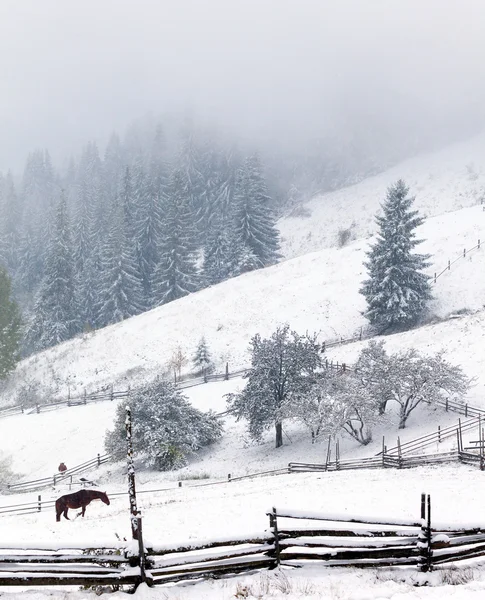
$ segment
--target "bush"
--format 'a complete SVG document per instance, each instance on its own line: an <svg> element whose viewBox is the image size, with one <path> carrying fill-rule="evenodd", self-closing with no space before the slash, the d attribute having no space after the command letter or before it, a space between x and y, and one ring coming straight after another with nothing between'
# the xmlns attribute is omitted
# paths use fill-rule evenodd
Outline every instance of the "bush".
<svg viewBox="0 0 485 600"><path fill-rule="evenodd" d="M350 227L348 228L339 228L337 235L337 244L339 248L341 248L347 245L347 243L351 240L352 236L352 228Z"/></svg>
<svg viewBox="0 0 485 600"><path fill-rule="evenodd" d="M162 380L146 385L135 392L129 402L132 413L132 434L134 454L143 457L148 465L158 470L170 470L185 466L189 455L219 439L222 433L222 426L214 413L204 413L192 407L183 394L170 381ZM118 407L114 430L107 433L104 446L114 459L121 460L126 456L126 436L125 429L126 405L121 403Z"/></svg>

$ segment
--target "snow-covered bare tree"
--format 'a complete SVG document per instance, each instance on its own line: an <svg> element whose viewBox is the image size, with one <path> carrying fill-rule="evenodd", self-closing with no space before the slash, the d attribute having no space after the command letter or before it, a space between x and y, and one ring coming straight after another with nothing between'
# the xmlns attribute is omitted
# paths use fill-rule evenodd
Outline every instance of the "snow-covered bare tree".
<svg viewBox="0 0 485 600"><path fill-rule="evenodd" d="M303 336L291 330L287 324L277 328L270 338L262 339L258 333L251 339L251 367L244 377L247 379L247 385L239 394L228 394L228 407L234 411L238 419L245 418L248 422L249 432L252 438L258 440L265 429L274 426L276 447L283 446L283 421L292 415L292 403L296 395L301 395L311 386L316 371L321 363L315 337Z"/></svg>
<svg viewBox="0 0 485 600"><path fill-rule="evenodd" d="M374 398L378 405L379 414L384 414L388 401L393 399L391 391L392 373L391 374L392 364L390 358L385 349L383 341L378 342L371 340L368 344L361 352L355 366L355 377L359 379L362 388L367 390L370 395Z"/></svg>
<svg viewBox="0 0 485 600"><path fill-rule="evenodd" d="M415 230L423 221L416 210L412 210L414 198L408 196L409 188L400 180L388 188L386 200L382 206L383 214L375 217L379 228L377 240L367 255L368 259L365 265L368 271L368 279L364 281L360 290L367 302L366 316L372 324L383 330L409 327L417 322L424 314L431 296L431 290L428 278L422 271L428 266L428 255L413 253L413 249L423 241L415 239Z"/></svg>
<svg viewBox="0 0 485 600"><path fill-rule="evenodd" d="M132 415L132 437L134 454L143 457L148 465L160 470L170 470L184 466L187 462L187 458L201 448L217 441L222 434L222 425L213 413L204 413L192 407L184 395L170 382L162 380L154 383L148 384L133 393L129 403ZM113 431L108 432L105 441L106 450L117 460L122 460L126 455L126 437L125 433L126 403L121 403L118 407Z"/></svg>
<svg viewBox="0 0 485 600"><path fill-rule="evenodd" d="M318 374L309 390L297 395L293 408L294 415L310 430L313 444L320 436L334 436L343 430L361 444L366 445L372 440L371 427L376 422L378 414L377 403L362 385L363 384L350 373L324 372Z"/></svg>
<svg viewBox="0 0 485 600"><path fill-rule="evenodd" d="M358 367L357 376L367 391L380 406L391 401L397 403L399 407L399 428L405 428L407 420L416 407L422 403L432 404L441 401L445 401L447 397L452 397L460 402L470 387L470 381L465 375L461 367L451 364L445 360L443 351L431 356L423 355L415 349L410 349L387 355L381 354L380 361L382 368L370 369L367 374ZM375 351L381 346L374 346Z"/></svg>

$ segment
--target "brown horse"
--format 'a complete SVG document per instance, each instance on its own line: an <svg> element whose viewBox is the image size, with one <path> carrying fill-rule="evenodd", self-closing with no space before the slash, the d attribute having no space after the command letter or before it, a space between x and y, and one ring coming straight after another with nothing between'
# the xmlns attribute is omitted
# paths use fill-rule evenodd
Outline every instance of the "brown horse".
<svg viewBox="0 0 485 600"><path fill-rule="evenodd" d="M66 519L70 520L68 516L68 509L75 509L82 508L81 514L84 518L86 506L93 500L99 499L106 504L109 505L110 501L106 493L95 490L82 489L77 492L65 495L57 499L55 504L56 510L56 521L60 521L62 513Z"/></svg>

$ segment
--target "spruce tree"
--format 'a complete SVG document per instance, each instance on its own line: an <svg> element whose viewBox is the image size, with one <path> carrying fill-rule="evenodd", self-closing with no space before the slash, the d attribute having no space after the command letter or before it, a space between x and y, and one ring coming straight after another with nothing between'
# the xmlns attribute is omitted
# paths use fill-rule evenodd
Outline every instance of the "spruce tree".
<svg viewBox="0 0 485 600"><path fill-rule="evenodd" d="M257 155L247 158L244 165L239 171L235 184L233 213L235 232L241 246L247 250L241 254L246 257L249 251L255 259L257 267L264 267L275 263L279 257L279 236L276 226L270 199L262 172L262 168Z"/></svg>
<svg viewBox="0 0 485 600"><path fill-rule="evenodd" d="M425 220L418 216L418 211L412 210L413 198L408 196L409 189L401 179L388 188L386 200L382 207L383 215L375 217L379 228L377 241L367 254L368 259L365 265L368 270L369 278L363 282L360 292L365 297L367 304L366 316L372 324L384 330L409 327L418 321L424 314L431 296L431 289L428 277L420 272L428 266L428 255L413 253L413 249L423 241L415 239L415 229Z"/></svg>
<svg viewBox="0 0 485 600"><path fill-rule="evenodd" d="M0 379L4 379L14 368L19 358L19 349L21 334L21 322L19 310L17 304L11 297L11 282L8 274L4 267L0 266Z"/></svg>
<svg viewBox="0 0 485 600"><path fill-rule="evenodd" d="M193 366L197 372L203 371L205 373L209 370L212 365L211 355L210 354L205 337L203 336L200 340L197 347L196 351L192 359Z"/></svg>
<svg viewBox="0 0 485 600"><path fill-rule="evenodd" d="M138 261L133 241L133 229L131 223L131 179L127 169L124 182L121 202L114 205L109 234L104 248L102 265L103 275L99 297L100 304L99 311L99 325L103 326L107 324L118 322L143 311L144 306L142 286Z"/></svg>
<svg viewBox="0 0 485 600"><path fill-rule="evenodd" d="M233 263L233 247L234 243L225 221L218 217L213 222L209 230L203 250L203 269L204 283L207 285L214 285L221 282L238 273L234 273L235 267Z"/></svg>
<svg viewBox="0 0 485 600"><path fill-rule="evenodd" d="M153 287L155 296L155 305L164 304L182 297L197 290L199 285L199 279L195 262L196 242L196 235L193 227L189 199L186 194L183 175L179 170L175 170L172 175L167 196L164 203L164 212L162 238L159 247L160 262L157 267L154 277Z"/></svg>
<svg viewBox="0 0 485 600"><path fill-rule="evenodd" d="M38 291L34 308L34 312L28 335L30 350L38 350L52 346L71 338L78 331L77 310L75 302L75 294L73 256L69 223L65 198L62 194L57 210L53 229L46 256L45 272Z"/></svg>

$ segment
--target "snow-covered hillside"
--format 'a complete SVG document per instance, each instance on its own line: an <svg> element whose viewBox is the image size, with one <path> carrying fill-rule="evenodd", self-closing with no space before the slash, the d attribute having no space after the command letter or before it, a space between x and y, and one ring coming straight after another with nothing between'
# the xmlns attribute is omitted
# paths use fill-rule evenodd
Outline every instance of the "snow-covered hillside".
<svg viewBox="0 0 485 600"><path fill-rule="evenodd" d="M375 232L374 217L385 197L387 187L399 179L404 179L410 188L411 194L416 196L416 206L424 216L434 216L472 206L485 200L485 133L471 140L453 145L438 152L421 155L408 160L376 176L371 177L356 185L318 196L294 211L293 215L281 220L279 224L283 243L283 254L287 259L327 247L337 246L339 230L351 229L352 239L366 238Z"/></svg>
<svg viewBox="0 0 485 600"><path fill-rule="evenodd" d="M358 292L365 270L362 264L369 239L357 239L341 249L331 246L331 224L362 213L369 224L387 185L402 175L413 187L431 163L421 158L339 193L350 205L334 203L314 211L312 218L295 220L293 231L305 254L264 270L249 273L108 328L77 338L20 363L2 399L8 402L23 383L37 381L61 395L113 383L121 387L150 379L165 370L170 356L178 345L190 358L201 336L205 335L218 370L228 361L231 370L248 364L248 343L253 333L270 334L279 323L288 322L297 331L317 331L321 341L351 335L367 324L361 314L365 304ZM286 466L289 461L324 461L325 444L310 444L308 434L298 423L285 426L284 447L275 450L271 431L261 445L247 444L244 424L228 416L225 421L223 439L199 453L184 470L174 473L137 472L137 484L146 540L169 542L243 533L267 527L266 510L271 506L289 506L323 512L417 518L420 492L432 493L434 518L455 524L481 520L483 484L478 469L457 464L416 469L286 475L227 483L228 472L234 476ZM449 361L460 365L476 382L469 395L469 403L485 408L485 247L462 254L485 239L485 212L477 202L481 177L474 178L471 163L479 164L481 142L475 140L461 155L456 147L435 156L435 179L426 179L429 217L418 232L425 241L419 250L432 254L429 276L442 271L450 260L456 262L434 284L433 321L424 327L384 338L389 351L415 346L425 353L445 349ZM71 467L103 452L104 433L112 426L117 401L0 419L0 454L9 457L17 480L51 476L61 460ZM52 510L23 516L1 515L3 540L30 543L71 538L86 545L130 536L124 467L110 463L87 474L113 497L109 507L97 503L89 507L85 518L56 524ZM382 581L374 572L326 572L317 566L288 574L294 588L286 596L275 587L265 594L272 597L387 598L436 598L457 588L444 585L437 572L419 580L431 586L415 589L415 571L388 573ZM247 576L226 582L160 590L139 589L137 595L171 599L240 597L236 583L256 589L257 576ZM401 442L457 422L457 415L426 406L415 410L405 431L399 431ZM224 411L226 394L241 388L243 379L197 386L184 392L195 407ZM383 434L392 445L398 432L391 418L375 429L374 442L364 448L348 438L340 440L342 457L371 455L379 450ZM353 363L364 341L330 348L328 358ZM478 598L485 588L481 571L470 573L472 583L461 587L456 599ZM38 492L0 497L1 506L35 501ZM42 500L52 500L68 490L65 484L42 491ZM448 180L450 189L463 191L462 209L455 202L457 197L445 187ZM432 451L450 449L457 442L451 438ZM34 598L58 597L47 592L28 592ZM219 483L195 488L195 483ZM184 479L183 488L177 486L176 479ZM95 597L89 591L81 597ZM460 512L466 501L466 514Z"/></svg>
<svg viewBox="0 0 485 600"><path fill-rule="evenodd" d="M190 359L201 336L205 335L217 369L222 371L227 361L231 370L247 365L249 360L248 350L250 338L257 332L267 336L281 323L287 322L298 331L319 332L320 341L353 335L367 323L361 314L366 304L358 291L365 272L363 261L368 242L359 240L341 249L328 248L281 263L273 267L243 275L107 328L84 335L34 356L20 363L4 395L4 401L9 401L24 382L36 380L61 395L67 395L68 384L72 393L81 393L84 387L89 391L109 383L124 387L152 378L166 370L169 359L178 345ZM485 238L485 214L480 205L428 219L417 233L427 240L420 249L432 255L429 275L442 271L449 259L453 260ZM485 247L468 254L437 280L432 311L439 318L462 309L479 310L485 303Z"/></svg>

